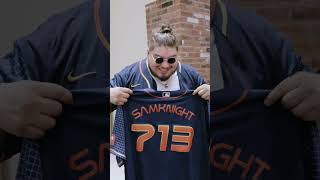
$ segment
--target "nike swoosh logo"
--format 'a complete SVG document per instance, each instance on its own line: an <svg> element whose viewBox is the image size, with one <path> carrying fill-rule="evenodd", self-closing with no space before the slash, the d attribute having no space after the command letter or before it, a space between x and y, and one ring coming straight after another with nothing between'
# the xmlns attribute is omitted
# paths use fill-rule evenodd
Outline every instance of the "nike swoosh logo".
<svg viewBox="0 0 320 180"><path fill-rule="evenodd" d="M136 84L134 85L132 84L130 85L131 89L136 87L139 86L140 86L140 84Z"/></svg>
<svg viewBox="0 0 320 180"><path fill-rule="evenodd" d="M73 72L72 71L68 74L67 79L68 81L72 83L78 81L83 78L90 75L96 74L96 72L89 72L85 73L75 76L72 75Z"/></svg>

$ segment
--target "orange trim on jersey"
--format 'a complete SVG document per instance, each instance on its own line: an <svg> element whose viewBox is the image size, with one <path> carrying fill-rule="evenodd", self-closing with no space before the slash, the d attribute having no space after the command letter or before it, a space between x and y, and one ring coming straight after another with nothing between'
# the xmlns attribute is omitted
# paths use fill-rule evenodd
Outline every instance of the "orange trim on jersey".
<svg viewBox="0 0 320 180"><path fill-rule="evenodd" d="M94 14L96 29L97 34L99 39L107 51L110 52L110 46L108 41L104 35L102 29L101 25L100 12L100 4L101 4L100 0L96 0L94 4Z"/></svg>
<svg viewBox="0 0 320 180"><path fill-rule="evenodd" d="M244 90L240 97L236 100L230 104L226 106L213 111L212 113L211 111L211 115L218 115L231 109L240 104L245 100L247 96L249 91L248 90ZM214 104L214 101L213 102Z"/></svg>

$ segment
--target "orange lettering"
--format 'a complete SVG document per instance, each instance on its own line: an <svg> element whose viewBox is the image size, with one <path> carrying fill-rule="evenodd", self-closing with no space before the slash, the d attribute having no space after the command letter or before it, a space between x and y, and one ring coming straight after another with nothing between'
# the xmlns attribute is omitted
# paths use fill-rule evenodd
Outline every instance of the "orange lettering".
<svg viewBox="0 0 320 180"><path fill-rule="evenodd" d="M150 112L159 112L159 109L157 104L153 104L155 105L150 105L149 108Z"/></svg>
<svg viewBox="0 0 320 180"><path fill-rule="evenodd" d="M222 160L223 158L223 163L216 162L214 158L217 150L226 150L231 151L233 150L233 146L227 144L221 143L218 144L214 145L212 149L211 148L210 159L212 160L210 160L214 167L223 171L226 171L231 158L231 156L230 155L222 154L220 156Z"/></svg>
<svg viewBox="0 0 320 180"><path fill-rule="evenodd" d="M136 119L140 118L141 116L141 115L138 109L134 109L132 112L132 116Z"/></svg>
<svg viewBox="0 0 320 180"><path fill-rule="evenodd" d="M192 146L193 137L194 135L194 131L192 127L184 126L174 126L173 131L174 132L182 133L186 133L189 135L173 135L172 138L172 142L179 142L188 144L186 145L178 145L172 144L171 147L171 151L180 152L189 152Z"/></svg>
<svg viewBox="0 0 320 180"><path fill-rule="evenodd" d="M229 165L228 170L230 172L231 172L233 168L236 164L243 168L244 168L244 170L242 174L241 173L241 177L242 179L246 178L247 175L253 163L255 158L254 155L252 155L250 156L249 161L250 162L246 163L240 160L239 159L240 154L242 150L239 148L237 148L235 153Z"/></svg>
<svg viewBox="0 0 320 180"><path fill-rule="evenodd" d="M161 132L161 140L160 147L160 151L166 151L167 147L168 136L169 132L169 126L167 125L159 125L158 130L158 132Z"/></svg>
<svg viewBox="0 0 320 180"><path fill-rule="evenodd" d="M84 162L79 164L78 166L76 163L76 161L88 155L88 149L85 149L76 154L71 156L71 157L69 160L69 165L70 169L74 170L75 171L82 171L90 167L91 167L92 170L89 172L79 177L79 180L86 180L93 176L97 174L98 168L97 169L97 164L96 162L92 160L88 160Z"/></svg>
<svg viewBox="0 0 320 180"><path fill-rule="evenodd" d="M136 147L136 151L141 152L144 150L144 142L145 142L151 138L152 138L155 132L155 130L153 126L148 124L132 124L131 129L131 131L138 132L145 132L145 133L141 135L137 138Z"/></svg>
<svg viewBox="0 0 320 180"><path fill-rule="evenodd" d="M107 143L103 143L105 144L101 144L99 148L99 171L100 173L104 171L105 169L105 163L104 165L105 161L106 156L105 158L105 156L107 148L109 148L109 144Z"/></svg>
<svg viewBox="0 0 320 180"><path fill-rule="evenodd" d="M143 106L141 108L141 116L145 115L143 113L143 112L144 110L146 114L147 114L151 113L147 110L147 108Z"/></svg>
<svg viewBox="0 0 320 180"><path fill-rule="evenodd" d="M258 158L256 158L255 162L256 160L256 162L259 166L259 167L254 175L252 179L255 180L257 180L262 173L264 169L268 170L269 172L271 169L270 165L269 165L265 162L261 160Z"/></svg>

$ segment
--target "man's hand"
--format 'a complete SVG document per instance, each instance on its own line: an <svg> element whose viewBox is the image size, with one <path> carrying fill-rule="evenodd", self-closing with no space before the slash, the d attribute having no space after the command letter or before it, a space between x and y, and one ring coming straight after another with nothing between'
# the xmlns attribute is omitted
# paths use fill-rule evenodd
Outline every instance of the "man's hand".
<svg viewBox="0 0 320 180"><path fill-rule="evenodd" d="M273 104L277 101L281 99L281 102L285 108L289 109L294 115L304 120L309 121L320 120L320 75L311 73L303 72L299 72L294 75L282 81L279 85L275 87L265 100L265 105L269 106Z"/></svg>
<svg viewBox="0 0 320 180"><path fill-rule="evenodd" d="M206 84L204 84L198 87L194 90L193 95L199 94L198 95L205 100L209 101L210 97L210 85Z"/></svg>
<svg viewBox="0 0 320 180"><path fill-rule="evenodd" d="M56 123L56 117L59 116L62 111L62 103L68 104L72 104L72 94L64 88L55 84L30 81L19 81L21 82L7 83L0 84L0 129L19 137L24 137L34 139L44 136L46 130L54 127Z"/></svg>
<svg viewBox="0 0 320 180"><path fill-rule="evenodd" d="M128 88L118 87L114 87L116 88L110 88L110 102L115 105L124 105L128 100L128 99L132 93L132 90Z"/></svg>

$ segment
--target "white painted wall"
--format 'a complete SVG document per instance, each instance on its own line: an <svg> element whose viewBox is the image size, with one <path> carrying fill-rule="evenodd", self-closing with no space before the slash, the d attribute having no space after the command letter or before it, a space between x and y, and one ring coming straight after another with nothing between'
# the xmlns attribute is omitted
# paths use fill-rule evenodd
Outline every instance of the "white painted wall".
<svg viewBox="0 0 320 180"><path fill-rule="evenodd" d="M110 29L111 33L110 38L110 50L111 54L110 71L110 78L112 78L114 74L120 71L124 67L140 59L145 57L147 54L147 33L146 22L145 5L155 0L141 0L137 1L127 0L112 0L110 5L111 5Z"/></svg>
<svg viewBox="0 0 320 180"><path fill-rule="evenodd" d="M111 9L110 14L110 50L111 54L110 61L110 78L112 78L114 74L118 72L126 66L140 59L145 57L147 54L147 33L146 22L145 5L155 0L140 0L136 1L128 0L112 0L110 5ZM119 168L116 163L115 156L112 155L110 158L110 180L124 180L124 167Z"/></svg>

